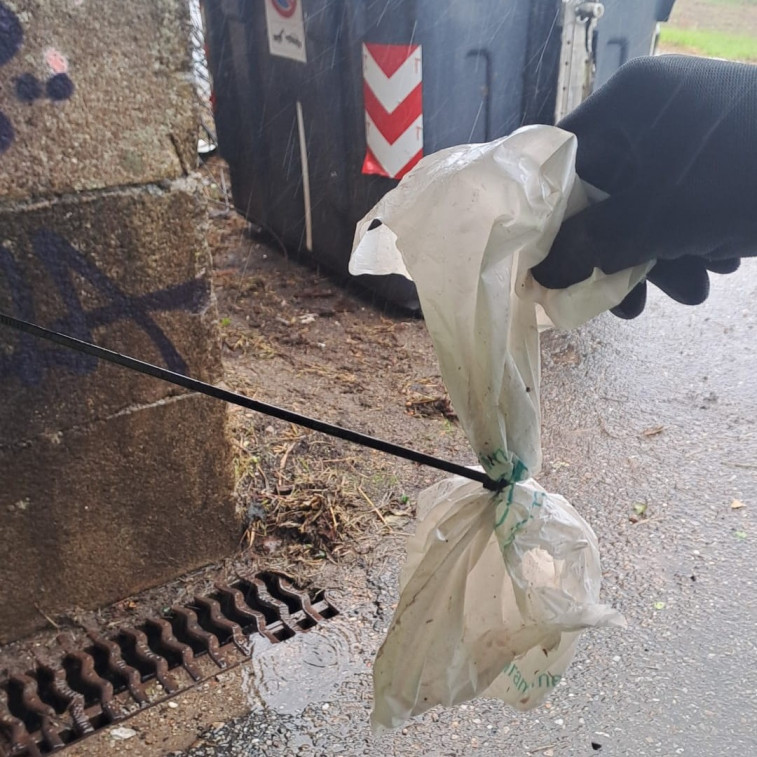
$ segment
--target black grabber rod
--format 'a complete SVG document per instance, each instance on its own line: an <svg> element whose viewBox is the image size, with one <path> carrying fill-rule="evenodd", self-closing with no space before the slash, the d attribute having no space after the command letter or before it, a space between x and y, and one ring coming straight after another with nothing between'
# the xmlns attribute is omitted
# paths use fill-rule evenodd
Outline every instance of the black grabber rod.
<svg viewBox="0 0 757 757"><path fill-rule="evenodd" d="M502 489L508 482L495 482L482 472L398 445L255 400L169 370L39 326L0 312L0 323L17 330L57 344L187 389L331 436L481 483L486 488L495 491Z"/></svg>

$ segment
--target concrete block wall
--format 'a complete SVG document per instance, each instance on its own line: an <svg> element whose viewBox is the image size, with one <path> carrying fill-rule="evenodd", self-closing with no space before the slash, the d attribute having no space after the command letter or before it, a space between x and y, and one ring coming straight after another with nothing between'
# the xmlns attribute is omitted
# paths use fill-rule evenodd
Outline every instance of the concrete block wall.
<svg viewBox="0 0 757 757"><path fill-rule="evenodd" d="M209 275L209 257L203 234L204 210L185 175L195 165L196 135L188 49L187 10L185 0L131 0L127 3L105 3L88 0L0 0L0 310L207 381L218 381L221 369ZM232 497L233 481L224 407L218 402L0 327L0 643L28 633L67 608L99 606L226 555L236 547L239 531Z"/></svg>

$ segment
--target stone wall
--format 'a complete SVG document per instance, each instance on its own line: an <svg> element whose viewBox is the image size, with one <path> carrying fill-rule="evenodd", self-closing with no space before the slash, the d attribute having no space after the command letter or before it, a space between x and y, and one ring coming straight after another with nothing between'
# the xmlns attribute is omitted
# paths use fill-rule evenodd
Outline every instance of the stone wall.
<svg viewBox="0 0 757 757"><path fill-rule="evenodd" d="M209 255L203 236L204 209L185 177L196 163L196 135L188 49L187 10L184 0L132 0L122 3L81 0L0 0L0 311L208 381L218 381L221 369L209 276ZM74 606L94 608L228 554L237 543L240 528L235 516L225 408L218 402L0 327L0 643L44 625L46 618Z"/></svg>

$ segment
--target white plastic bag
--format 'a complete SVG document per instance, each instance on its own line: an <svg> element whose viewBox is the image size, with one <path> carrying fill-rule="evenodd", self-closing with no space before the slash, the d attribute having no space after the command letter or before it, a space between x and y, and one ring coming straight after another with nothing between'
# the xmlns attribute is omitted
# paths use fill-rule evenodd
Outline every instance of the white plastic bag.
<svg viewBox="0 0 757 757"><path fill-rule="evenodd" d="M462 477L445 480L422 493L418 531L409 542L398 607L374 668L374 729L391 728L435 705L460 703L478 695L493 696L524 710L540 703L559 681L572 658L582 628L623 624L622 616L598 603L601 575L597 542L591 528L561 496L546 493L533 479L541 464L539 404L539 350L536 308L537 302L557 327L570 328L619 303L648 270L647 265L608 276L597 270L591 278L566 290L544 290L528 272L545 257L564 218L589 202L575 174L575 136L554 127L539 126L523 128L509 137L487 144L458 146L426 157L358 224L350 267L351 273L400 273L414 280L452 402L484 470L493 480L515 482L496 493Z"/></svg>

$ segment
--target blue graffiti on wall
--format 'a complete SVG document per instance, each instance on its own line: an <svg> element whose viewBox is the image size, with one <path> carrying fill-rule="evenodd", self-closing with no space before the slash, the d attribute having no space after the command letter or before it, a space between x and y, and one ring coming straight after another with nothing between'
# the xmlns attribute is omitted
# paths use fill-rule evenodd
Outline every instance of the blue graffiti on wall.
<svg viewBox="0 0 757 757"><path fill-rule="evenodd" d="M52 281L63 305L64 314L48 327L85 341L93 342L92 330L122 320L129 320L138 326L158 350L165 366L172 371L186 374L187 366L169 338L151 316L150 312L176 310L200 313L207 305L210 293L208 280L196 279L142 296L129 296L65 239L54 232L41 229L32 239L33 256L41 263ZM0 380L16 377L25 385L34 386L42 382L46 370L53 368L62 369L78 375L85 375L95 370L98 361L95 357L72 351L45 347L31 335L20 334L15 345L9 353L0 349ZM10 292L10 313L21 320L37 322L32 288L8 249L0 245L0 293L4 279ZM74 282L74 274L83 279L109 304L85 311Z"/></svg>
<svg viewBox="0 0 757 757"><path fill-rule="evenodd" d="M22 102L31 103L45 96L53 101L64 101L74 94L74 84L64 69L68 67L65 59L56 50L49 50L46 59L54 74L48 78L44 85L31 73L24 73L16 78L14 90L17 98ZM23 44L23 29L17 16L4 4L0 1L0 66L4 65L14 58ZM0 109L0 155L10 147L15 138L15 131L9 118Z"/></svg>

